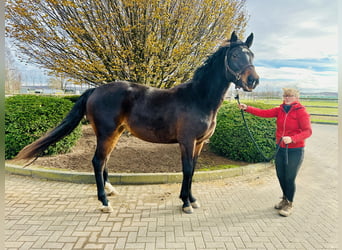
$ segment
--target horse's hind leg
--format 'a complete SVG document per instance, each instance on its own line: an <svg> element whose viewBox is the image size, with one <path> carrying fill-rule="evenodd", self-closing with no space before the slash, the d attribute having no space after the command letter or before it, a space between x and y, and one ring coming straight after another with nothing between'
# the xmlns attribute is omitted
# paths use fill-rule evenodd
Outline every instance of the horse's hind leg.
<svg viewBox="0 0 342 250"><path fill-rule="evenodd" d="M92 161L94 170L97 188L98 198L102 203L103 207L101 209L102 212L112 212L112 209L107 199L105 191L105 181L108 180L108 170L105 171L107 161L119 138L123 131L123 129L118 129L111 133L102 133L97 135L97 147ZM112 130L106 130L109 131L114 131Z"/></svg>

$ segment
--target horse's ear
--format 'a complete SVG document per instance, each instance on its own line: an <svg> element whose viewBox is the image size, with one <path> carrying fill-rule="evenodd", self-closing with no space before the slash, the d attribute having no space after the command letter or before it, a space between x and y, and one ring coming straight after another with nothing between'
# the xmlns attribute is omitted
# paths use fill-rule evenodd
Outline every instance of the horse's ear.
<svg viewBox="0 0 342 250"><path fill-rule="evenodd" d="M238 38L236 34L234 30L231 35L230 42L232 43L237 41L238 39Z"/></svg>
<svg viewBox="0 0 342 250"><path fill-rule="evenodd" d="M252 32L246 40L245 44L246 44L248 48L250 48L252 44L254 36Z"/></svg>

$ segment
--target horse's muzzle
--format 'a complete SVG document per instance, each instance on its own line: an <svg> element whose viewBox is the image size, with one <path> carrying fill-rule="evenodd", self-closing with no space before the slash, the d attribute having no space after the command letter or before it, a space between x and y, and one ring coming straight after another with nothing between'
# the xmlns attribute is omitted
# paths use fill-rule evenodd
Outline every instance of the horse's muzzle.
<svg viewBox="0 0 342 250"><path fill-rule="evenodd" d="M256 87L259 83L259 78L255 78L250 76L247 79L247 81L243 81L241 78L236 84L236 88L241 88L245 91L248 92L252 92Z"/></svg>
<svg viewBox="0 0 342 250"><path fill-rule="evenodd" d="M247 86L248 90L252 91L252 90L256 88L256 87L259 83L259 78L255 78L257 79L249 77L248 76Z"/></svg>
<svg viewBox="0 0 342 250"><path fill-rule="evenodd" d="M259 77L255 70L255 66L251 65L250 66L246 68L238 82L237 81L236 86L237 88L241 88L245 91L248 92L252 92L256 87L259 83Z"/></svg>

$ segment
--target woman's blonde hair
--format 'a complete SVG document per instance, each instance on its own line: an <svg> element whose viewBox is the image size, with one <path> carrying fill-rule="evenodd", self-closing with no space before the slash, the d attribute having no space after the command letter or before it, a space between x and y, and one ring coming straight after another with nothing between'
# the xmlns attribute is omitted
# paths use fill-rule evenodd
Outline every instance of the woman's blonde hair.
<svg viewBox="0 0 342 250"><path fill-rule="evenodd" d="M299 90L291 88L283 88L283 95L292 95L298 98L299 98Z"/></svg>

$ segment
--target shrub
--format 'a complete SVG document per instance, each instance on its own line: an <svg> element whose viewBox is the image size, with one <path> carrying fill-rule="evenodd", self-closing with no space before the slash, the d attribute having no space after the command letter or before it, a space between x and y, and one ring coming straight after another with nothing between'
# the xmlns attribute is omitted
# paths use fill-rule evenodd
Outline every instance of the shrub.
<svg viewBox="0 0 342 250"><path fill-rule="evenodd" d="M71 101L73 103L74 103L79 99L80 95L66 95L68 96L64 96L61 98Z"/></svg>
<svg viewBox="0 0 342 250"><path fill-rule="evenodd" d="M31 143L45 134L49 130L57 126L62 120L66 114L70 111L73 104L72 102L61 98L29 95L19 95L11 97L5 99L5 159L12 159L23 147ZM68 152L81 135L81 129L79 125L71 134L47 149L42 155L50 155Z"/></svg>
<svg viewBox="0 0 342 250"><path fill-rule="evenodd" d="M240 111L237 107L237 103L227 103L225 102L220 109L218 113L216 131L210 139L209 147L212 151L218 154L226 157L232 160L250 162L261 162L265 161L262 155L258 151L252 141L244 124ZM245 117L247 124L259 147L266 156L271 156L275 151L275 133L276 125L275 118L263 118L257 117L245 112ZM275 106L259 103L253 103L255 102L245 104L264 109L268 109Z"/></svg>

